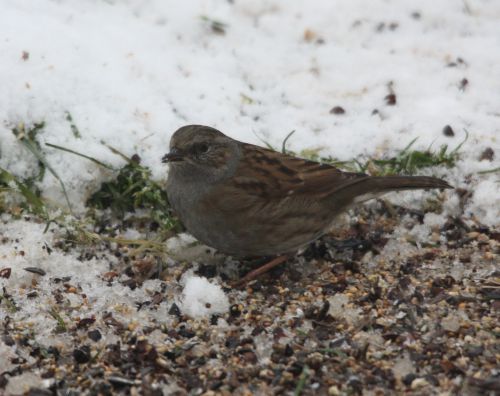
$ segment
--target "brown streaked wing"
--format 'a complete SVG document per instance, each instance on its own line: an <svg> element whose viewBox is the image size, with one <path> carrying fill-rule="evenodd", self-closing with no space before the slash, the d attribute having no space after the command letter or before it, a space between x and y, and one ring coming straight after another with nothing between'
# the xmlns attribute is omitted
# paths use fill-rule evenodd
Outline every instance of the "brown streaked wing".
<svg viewBox="0 0 500 396"><path fill-rule="evenodd" d="M228 183L235 189L245 189L247 194L254 195L270 199L277 199L304 194L309 194L311 199L321 199L344 187L367 177L365 174L343 172L332 166L311 161L276 152L265 148L248 144L242 144L242 159L234 177Z"/></svg>

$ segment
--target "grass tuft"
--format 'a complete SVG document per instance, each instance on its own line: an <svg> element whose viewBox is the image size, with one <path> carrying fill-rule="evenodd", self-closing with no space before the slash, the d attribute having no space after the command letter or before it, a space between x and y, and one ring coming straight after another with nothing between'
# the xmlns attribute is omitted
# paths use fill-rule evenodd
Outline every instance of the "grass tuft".
<svg viewBox="0 0 500 396"><path fill-rule="evenodd" d="M46 201L40 195L40 191L35 187L35 182L42 179L47 169L60 181L67 200L67 195L62 181L46 161L42 148L37 139L37 133L44 128L44 122L27 129L22 123L12 130L20 142L38 158L39 170L36 175L29 178L19 178L7 170L0 168L0 212L4 211L18 217L25 211L35 215L47 222L46 231L53 222L66 231L62 248L70 248L78 245L94 245L100 243L113 243L130 246L138 254L149 252L164 254L165 250L162 239L183 228L172 214L165 190L161 185L151 179L151 170L141 165L139 156L135 155L130 158L103 142L113 153L123 158L127 162L124 166L117 169L92 157L58 145L46 143L46 146L79 156L116 173L116 177L112 180L102 184L100 189L93 194L87 202L87 206L91 209L83 218L78 218L64 210L51 211ZM100 212L95 209L109 209L115 215L123 220L125 216L139 209L145 211L140 220L140 226L149 225L149 230L160 230L156 239L133 240L117 237L116 229L109 220L107 212ZM21 203L7 199L8 194L16 194L23 198ZM130 216L126 221L130 224Z"/></svg>
<svg viewBox="0 0 500 396"><path fill-rule="evenodd" d="M64 320L60 314L56 309L57 308L52 308L49 312L50 315L56 320L57 324L56 328L56 332L59 333L67 332L68 330L66 324Z"/></svg>
<svg viewBox="0 0 500 396"><path fill-rule="evenodd" d="M138 209L144 209L148 210L151 218L158 223L161 228L165 230L179 229L179 224L173 215L170 207L165 189L156 182L151 179L151 170L141 165L139 156L135 155L131 158L127 157L110 147L114 153L122 156L127 160L127 164L118 170L116 178L110 181L101 184L101 188L97 191L87 200L86 205L89 207L101 210L110 208L113 214L123 219L127 212L134 212Z"/></svg>
<svg viewBox="0 0 500 396"><path fill-rule="evenodd" d="M25 202L23 208L39 216L44 220L48 220L48 212L45 204L39 195L39 191L33 189L32 185L25 181L23 181L4 169L0 168L0 193L5 192L13 192L19 194L24 197ZM0 209L5 209L2 204L3 200L0 203Z"/></svg>
<svg viewBox="0 0 500 396"><path fill-rule="evenodd" d="M19 140L38 160L41 171L38 176L38 180L42 180L46 169L59 181L63 193L70 212L72 213L72 209L64 183L57 173L51 166L46 159L39 143L36 138L38 133L45 127L45 122L35 123L32 128L27 129L24 123L21 123L17 126L13 128L12 132Z"/></svg>
<svg viewBox="0 0 500 396"><path fill-rule="evenodd" d="M425 168L439 166L453 167L460 156L459 151L468 138L468 133L466 130L466 137L458 146L451 150L448 145L444 144L437 151L433 151L430 147L424 151L411 149L418 138L413 139L402 151L395 156L390 158L374 159L370 159L364 163L363 171L367 170L374 175L388 175L401 174L410 175L414 174L419 170Z"/></svg>
<svg viewBox="0 0 500 396"><path fill-rule="evenodd" d="M6 310L10 313L14 313L18 311L18 309L11 295L8 294L5 287L3 287L3 294L0 294L0 305L4 305Z"/></svg>
<svg viewBox="0 0 500 396"><path fill-rule="evenodd" d="M466 135L463 141L453 149L450 149L448 145L442 145L438 150L434 150L430 147L426 150L412 150L412 146L414 145L418 138L413 139L408 145L395 156L382 158L364 158L354 159L347 161L341 161L331 156L320 156L321 148L313 149L307 149L297 153L286 149L286 143L295 131L293 131L287 135L283 141L281 151L290 155L294 155L317 162L329 164L345 171L367 173L375 176L398 175L412 175L421 169L430 167L441 166L453 167L460 156L460 150L469 137L468 132L465 131ZM268 142L264 142L269 148L274 149Z"/></svg>
<svg viewBox="0 0 500 396"><path fill-rule="evenodd" d="M140 164L140 158L137 154L129 157L110 145L102 142L110 151L124 159L126 163L123 167L116 169L109 165L92 157L58 145L47 143L48 146L85 158L105 168L116 172L116 176L113 180L102 183L100 189L92 194L86 203L87 207L99 210L110 209L113 214L123 220L126 214L141 209L148 210L148 217L158 224L162 230L181 230L180 224L173 215L170 207L165 189L151 178L151 170Z"/></svg>

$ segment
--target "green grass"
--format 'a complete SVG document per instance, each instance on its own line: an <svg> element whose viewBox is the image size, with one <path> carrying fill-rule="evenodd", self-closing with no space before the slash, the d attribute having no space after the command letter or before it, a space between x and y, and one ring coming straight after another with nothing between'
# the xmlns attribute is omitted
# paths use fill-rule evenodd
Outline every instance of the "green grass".
<svg viewBox="0 0 500 396"><path fill-rule="evenodd" d="M25 199L21 207L29 212L39 216L44 220L48 219L48 212L45 204L39 195L39 191L33 187L34 186L27 181L21 180L3 168L0 168L0 193L8 192L12 192L20 195ZM0 194L0 211L7 211L5 201Z"/></svg>
<svg viewBox="0 0 500 396"><path fill-rule="evenodd" d="M363 157L346 161L341 161L333 157L320 155L321 149L306 149L298 153L286 149L286 144L295 131L291 131L285 138L282 143L281 152L297 156L314 161L329 164L337 167L345 171L366 173L376 176L394 175L398 174L405 175L412 175L425 168L440 166L453 167L460 158L460 150L468 138L468 132L461 143L452 149L446 144L434 151L431 146L426 150L417 150L412 148L418 138L414 138L407 146L396 155L392 157L372 158ZM269 148L274 149L268 142L264 142Z"/></svg>
<svg viewBox="0 0 500 396"><path fill-rule="evenodd" d="M47 208L40 196L40 190L36 187L36 182L40 181L44 178L47 169L53 171L44 156L37 138L38 133L42 131L45 126L44 122L40 122L28 127L24 124L20 123L12 129L13 134L17 137L18 141L34 155L37 160L37 169L35 174L24 178L17 177L6 169L0 168L0 212L4 212L8 210L5 195L11 193L22 197L23 199L19 207L15 211L17 214L20 210L35 214L45 220L49 218Z"/></svg>
<svg viewBox="0 0 500 396"><path fill-rule="evenodd" d="M158 223L163 230L179 229L179 224L172 215L165 190L160 184L152 180L150 170L140 164L139 156L135 155L130 158L103 142L112 152L125 160L126 164L117 170L104 162L82 153L54 144L46 143L46 146L79 156L88 160L115 173L115 178L102 184L99 190L92 195L86 203L87 207L99 210L110 209L115 216L121 219L128 213L140 209L145 209L152 220ZM0 192L15 192L24 197L24 209L41 217L45 220L49 220L47 205L40 197L40 193L35 186L35 182L43 179L46 169L59 181L71 214L71 206L62 180L46 159L44 151L37 138L38 134L43 131L45 125L43 121L28 128L21 123L12 130L21 144L27 148L35 157L38 161L39 171L35 176L27 179L19 179L7 170L0 168ZM77 127L73 122L72 116L68 112L66 117L70 124L75 138L81 138Z"/></svg>
<svg viewBox="0 0 500 396"><path fill-rule="evenodd" d="M5 308L8 312L13 313L17 312L18 309L16 305L11 296L6 293L5 288L3 289L4 294L0 294L0 306L4 305Z"/></svg>
<svg viewBox="0 0 500 396"><path fill-rule="evenodd" d="M495 173L500 171L500 167L496 167L498 168L495 168L488 170L478 172L478 174L484 174Z"/></svg>
<svg viewBox="0 0 500 396"><path fill-rule="evenodd" d="M27 128L24 124L17 125L12 131L18 139L19 143L28 149L37 160L38 166L35 175L25 178L17 177L6 169L0 168L0 212L7 212L18 217L25 212L35 215L47 223L46 230L53 222L67 231L64 237L68 239L63 246L75 246L75 244L89 244L113 242L133 247L137 252L151 252L164 253L165 251L161 240L131 240L115 237L114 231L101 226L107 223L108 210L118 219L123 220L126 215L139 209L142 211L141 224L156 224L153 228L159 230L164 237L183 228L172 214L164 187L151 178L151 170L141 165L139 157L135 155L130 158L102 142L112 153L121 157L126 162L121 168L115 168L104 162L82 153L54 144L46 143L47 147L63 151L71 155L79 156L113 172L115 176L112 180L102 183L100 188L87 201L88 213L79 219L72 214L64 183L46 159L43 147L38 140L38 134L43 132L45 125L42 121ZM68 205L68 211L61 208L54 209L41 195L36 183L44 178L47 170L59 180ZM67 119L71 124L74 137L79 138L80 134L69 113L67 113ZM22 198L17 200L7 199L10 194ZM96 227L101 230L99 234L93 231Z"/></svg>
<svg viewBox="0 0 500 396"><path fill-rule="evenodd" d="M49 143L46 143L46 146L53 148L73 154L89 160L95 163L100 166L104 167L110 170L115 170L113 167L92 157L83 154L67 148L57 145Z"/></svg>
<svg viewBox="0 0 500 396"><path fill-rule="evenodd" d="M300 396L302 393L306 384L309 374L309 369L307 365L304 365L304 366L300 375L299 378L297 385L294 392L294 396Z"/></svg>
<svg viewBox="0 0 500 396"><path fill-rule="evenodd" d="M130 158L116 149L102 142L114 154L119 156L126 161L125 165L118 169L87 155L53 144L47 143L48 146L82 157L110 170L114 171L115 176L112 180L102 183L99 189L90 196L85 205L90 208L100 210L110 209L113 215L123 220L126 214L141 209L146 209L149 218L157 223L164 230L180 230L180 224L173 215L168 200L165 188L151 178L151 170L141 165L139 156L134 155Z"/></svg>
<svg viewBox="0 0 500 396"><path fill-rule="evenodd" d="M67 194L65 186L62 180L46 159L40 144L37 139L37 135L45 126L45 122L36 123L28 129L25 124L21 123L12 129L13 134L17 137L21 144L25 147L37 158L40 171L37 177L38 181L42 180L45 174L45 170L48 170L59 182L67 203L69 211L72 212L71 204Z"/></svg>
<svg viewBox="0 0 500 396"><path fill-rule="evenodd" d="M165 189L156 182L151 179L151 171L146 167L140 165L140 160L138 156L128 158L120 154L128 160L125 165L117 171L116 177L110 181L102 183L100 189L93 194L86 202L86 206L100 210L106 209L110 209L115 216L123 219L125 215L138 209L146 209L151 219L155 221L165 230L178 229L179 224L173 215L170 207ZM117 153L117 149L113 150Z"/></svg>
<svg viewBox="0 0 500 396"><path fill-rule="evenodd" d="M64 320L56 308L52 308L49 312L50 315L56 320L57 324L56 328L56 332L59 333L67 332L68 329Z"/></svg>
<svg viewBox="0 0 500 396"><path fill-rule="evenodd" d="M394 157L378 159L370 159L364 163L364 171L367 170L371 173L377 175L388 175L401 174L410 175L415 174L418 170L430 167L445 166L450 168L454 166L459 158L459 151L468 138L468 134L466 131L466 138L456 147L451 150L447 144L443 145L437 150L432 150L431 146L426 151L416 150L412 150L412 147L418 138L413 139L403 150Z"/></svg>

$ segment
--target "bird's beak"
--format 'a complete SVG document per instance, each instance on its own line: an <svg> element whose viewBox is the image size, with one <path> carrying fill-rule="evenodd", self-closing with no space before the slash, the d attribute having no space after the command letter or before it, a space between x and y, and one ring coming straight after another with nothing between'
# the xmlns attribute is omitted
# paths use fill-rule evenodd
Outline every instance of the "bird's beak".
<svg viewBox="0 0 500 396"><path fill-rule="evenodd" d="M177 149L173 148L171 151L162 157L162 163L164 163L182 161L184 158L181 152Z"/></svg>

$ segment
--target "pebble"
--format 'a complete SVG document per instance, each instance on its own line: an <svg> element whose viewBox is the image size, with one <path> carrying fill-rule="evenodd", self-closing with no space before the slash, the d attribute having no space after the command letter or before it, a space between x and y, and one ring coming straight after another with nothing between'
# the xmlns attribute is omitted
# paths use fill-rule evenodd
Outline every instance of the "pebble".
<svg viewBox="0 0 500 396"><path fill-rule="evenodd" d="M441 326L444 330L449 331L454 333L458 331L460 328L460 319L458 315L452 314L450 314L441 320Z"/></svg>
<svg viewBox="0 0 500 396"><path fill-rule="evenodd" d="M415 390L425 386L429 385L428 381L424 378L417 378L413 380L411 384L411 389Z"/></svg>

